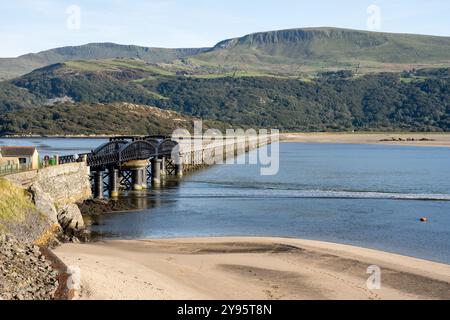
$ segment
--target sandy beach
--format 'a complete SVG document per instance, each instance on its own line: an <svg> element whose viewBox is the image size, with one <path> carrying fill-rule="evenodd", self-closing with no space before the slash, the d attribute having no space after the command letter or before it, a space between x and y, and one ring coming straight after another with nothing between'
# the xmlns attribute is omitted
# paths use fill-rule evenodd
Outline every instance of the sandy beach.
<svg viewBox="0 0 450 320"><path fill-rule="evenodd" d="M90 244L65 244L55 250L56 255L69 266L79 267L81 271L81 284L80 299L251 299L362 299L366 300L393 299L450 299L450 265L443 264L367 249L331 243L283 238L231 238L211 238L98 242ZM371 289L367 288L368 267L377 265L381 271L381 289Z"/></svg>
<svg viewBox="0 0 450 320"><path fill-rule="evenodd" d="M440 134L424 133L284 133L280 135L280 140L284 142L324 143L358 144L371 144L388 145L411 146L450 147L450 134L444 133Z"/></svg>

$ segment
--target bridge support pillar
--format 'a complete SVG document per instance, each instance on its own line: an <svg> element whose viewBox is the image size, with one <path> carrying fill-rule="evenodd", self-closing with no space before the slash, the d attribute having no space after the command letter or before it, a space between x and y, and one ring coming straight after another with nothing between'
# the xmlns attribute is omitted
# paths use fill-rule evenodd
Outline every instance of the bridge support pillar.
<svg viewBox="0 0 450 320"><path fill-rule="evenodd" d="M183 175L183 158L181 154L179 157L178 163L175 163L175 175L179 177L182 177Z"/></svg>
<svg viewBox="0 0 450 320"><path fill-rule="evenodd" d="M117 198L119 195L119 170L116 168L110 168L109 171L109 192L110 198Z"/></svg>
<svg viewBox="0 0 450 320"><path fill-rule="evenodd" d="M160 170L160 174L161 176L165 176L167 175L166 168L166 161L165 157L163 157L159 160L161 160Z"/></svg>
<svg viewBox="0 0 450 320"><path fill-rule="evenodd" d="M141 168L142 171L141 176L141 181L142 189L144 189L144 190L148 189L148 180L147 167Z"/></svg>
<svg viewBox="0 0 450 320"><path fill-rule="evenodd" d="M161 166L162 160L160 159L155 158L151 160L151 164L152 180L152 184L157 185L159 185L161 182Z"/></svg>
<svg viewBox="0 0 450 320"><path fill-rule="evenodd" d="M135 161L130 161L125 163L122 165L122 169L123 169L131 171L131 188L136 191L140 190L147 189L147 173L148 161L146 160L133 160Z"/></svg>
<svg viewBox="0 0 450 320"><path fill-rule="evenodd" d="M94 198L99 199L103 199L104 195L103 194L103 172L101 171L95 171L94 174Z"/></svg>
<svg viewBox="0 0 450 320"><path fill-rule="evenodd" d="M131 171L131 177L132 185L132 189L136 191L144 189L142 187L142 168L133 168Z"/></svg>

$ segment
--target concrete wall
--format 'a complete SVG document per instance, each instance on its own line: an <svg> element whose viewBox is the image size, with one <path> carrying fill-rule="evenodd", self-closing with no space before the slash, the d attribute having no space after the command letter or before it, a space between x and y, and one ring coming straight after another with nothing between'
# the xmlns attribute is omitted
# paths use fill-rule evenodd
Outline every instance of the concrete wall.
<svg viewBox="0 0 450 320"><path fill-rule="evenodd" d="M17 185L19 185L27 188L34 184L39 186L42 190L53 198L57 207L75 203L88 199L92 196L89 178L89 167L84 163L70 163L41 169L4 176L4 178Z"/></svg>

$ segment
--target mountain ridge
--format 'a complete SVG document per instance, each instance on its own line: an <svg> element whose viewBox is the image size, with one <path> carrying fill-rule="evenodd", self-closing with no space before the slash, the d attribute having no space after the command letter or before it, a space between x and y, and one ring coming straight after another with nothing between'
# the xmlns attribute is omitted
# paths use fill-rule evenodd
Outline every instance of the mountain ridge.
<svg viewBox="0 0 450 320"><path fill-rule="evenodd" d="M107 42L91 43L79 46L62 47L24 55L14 58L0 58L0 79L9 79L23 75L44 66L71 60L86 60L116 58L136 58L152 64L175 64L184 68L204 69L206 68L232 71L241 70L279 74L288 74L304 72L316 72L323 69L331 70L358 68L361 72L400 71L413 68L433 66L441 67L450 65L450 37L401 33L388 33L327 27L297 28L253 33L246 35L221 41L212 47L171 49L118 44Z"/></svg>
<svg viewBox="0 0 450 320"><path fill-rule="evenodd" d="M335 27L326 27L313 27L297 28L293 28L274 30L270 30L250 33L240 37L236 37L223 40L217 43L214 47L218 46L223 42L238 39L244 39L262 35L269 34L289 32L316 32L329 33L335 31L343 32L366 33L364 34L395 36L412 36L423 37L430 38L428 37L437 38L448 39L450 36L431 35L423 34L388 32L371 31L358 29L341 28Z"/></svg>
<svg viewBox="0 0 450 320"><path fill-rule="evenodd" d="M96 43L90 43L78 46L70 46L51 49L39 52L22 55L16 58L0 58L0 78L5 80L26 74L36 69L50 65L64 62L72 60L85 60L104 59L121 57L130 58L137 58L150 63L163 62L167 62L204 52L211 48L189 48L173 49L150 47L145 47L133 45L125 45L108 42L98 42Z"/></svg>
<svg viewBox="0 0 450 320"><path fill-rule="evenodd" d="M363 73L386 71L401 71L423 66L427 64L446 66L450 63L450 37L375 32L336 28L309 28L291 29L254 33L242 37L229 39L218 43L212 51L205 52L188 58L200 64L211 65L225 65L229 68L245 68L249 70L268 71L281 70L283 74L293 70L300 72L316 71L322 69L363 69Z"/></svg>

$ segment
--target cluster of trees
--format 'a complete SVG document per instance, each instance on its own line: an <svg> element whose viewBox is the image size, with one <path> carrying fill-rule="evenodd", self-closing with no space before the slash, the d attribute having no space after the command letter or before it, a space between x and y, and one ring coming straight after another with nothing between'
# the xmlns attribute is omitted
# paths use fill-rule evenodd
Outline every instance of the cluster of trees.
<svg viewBox="0 0 450 320"><path fill-rule="evenodd" d="M109 104L116 102L128 102L155 106L160 108L174 110L184 114L242 127L267 127L290 131L450 131L450 116L449 69L416 70L408 74L383 73L356 77L347 72L324 73L314 80L283 79L271 77L229 77L210 79L179 76L161 76L136 82L136 74L114 74L103 72L64 72L51 70L36 72L9 82L0 83L0 134L26 134L31 128L42 133L64 132L71 133L95 133L99 132L122 133L125 126L127 133L141 133L147 130L157 131L158 124L146 116L127 115L127 111L122 112L116 107L107 110ZM45 106L45 100L64 96L71 97L76 103L53 106ZM98 103L106 104L100 111Z"/></svg>
<svg viewBox="0 0 450 320"><path fill-rule="evenodd" d="M98 103L120 102L124 101L133 103L146 104L151 105L155 100L153 96L139 85L134 83L133 80L141 75L131 71L124 71L115 73L105 72L63 72L66 70L53 67L40 69L10 82L17 87L23 88L43 99L55 98L67 96L78 102Z"/></svg>
<svg viewBox="0 0 450 320"><path fill-rule="evenodd" d="M130 105L119 103L108 104L80 103L72 104L62 103L51 106L43 106L32 108L28 108L2 113L0 120L0 136L17 134L26 135L129 135L137 135L157 134L170 135L175 129L182 128L192 131L194 118L173 113L161 115L148 106ZM216 123L212 121L205 121L205 127L224 129L221 123Z"/></svg>
<svg viewBox="0 0 450 320"><path fill-rule="evenodd" d="M153 90L171 99L163 103L165 107L196 116L250 126L276 127L284 130L299 131L397 130L420 131L450 131L450 109L449 78L433 77L424 80L407 82L401 80L398 74L385 73L349 79L331 78L322 78L309 82L271 78L245 78L199 79L179 78L147 84Z"/></svg>
<svg viewBox="0 0 450 320"><path fill-rule="evenodd" d="M44 101L34 94L30 92L26 89L18 87L8 82L4 81L5 82L0 82L0 115L4 116L6 112L16 110L23 108L31 108L40 105Z"/></svg>

